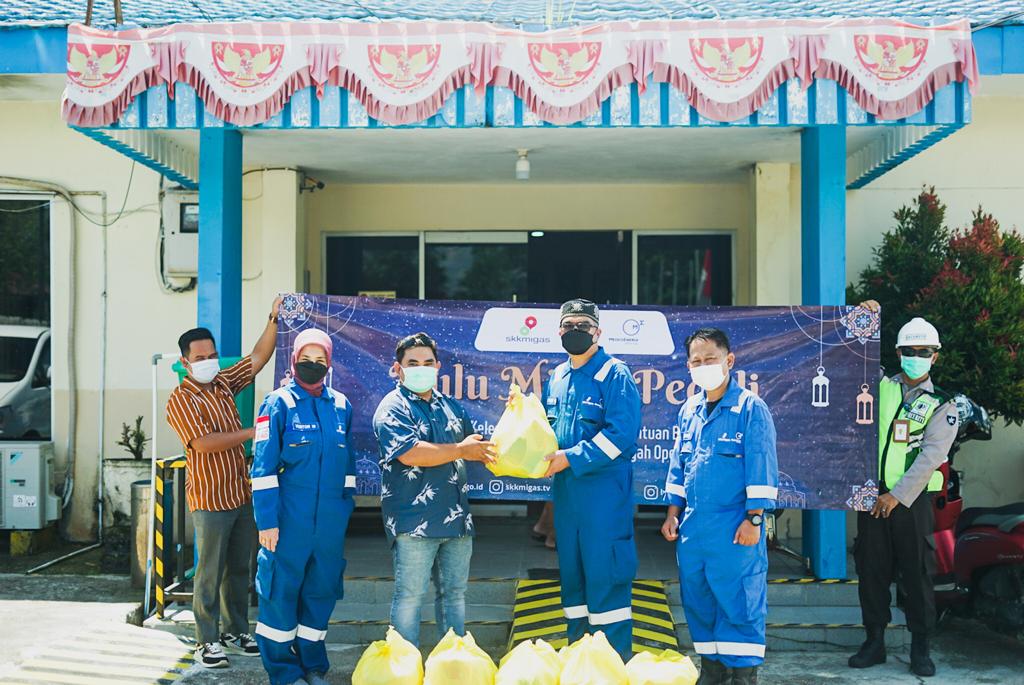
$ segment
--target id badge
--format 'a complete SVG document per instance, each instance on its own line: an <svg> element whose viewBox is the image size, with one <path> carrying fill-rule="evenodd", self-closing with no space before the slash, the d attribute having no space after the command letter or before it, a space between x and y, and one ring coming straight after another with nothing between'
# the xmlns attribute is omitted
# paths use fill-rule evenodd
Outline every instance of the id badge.
<svg viewBox="0 0 1024 685"><path fill-rule="evenodd" d="M893 442L900 443L908 443L909 439L910 429L909 422L905 420L895 420L893 426Z"/></svg>

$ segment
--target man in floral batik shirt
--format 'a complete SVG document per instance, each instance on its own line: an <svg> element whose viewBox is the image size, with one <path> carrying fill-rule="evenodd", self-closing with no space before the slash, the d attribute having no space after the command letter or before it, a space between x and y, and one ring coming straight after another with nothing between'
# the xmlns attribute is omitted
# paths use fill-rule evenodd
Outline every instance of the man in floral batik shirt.
<svg viewBox="0 0 1024 685"><path fill-rule="evenodd" d="M400 379L397 387L383 398L374 415L373 426L381 454L382 487L381 504L386 532L393 551L395 587L389 621L406 640L418 645L422 602L432 577L437 590L436 619L440 636L453 628L458 635L464 635L465 604L474 529L469 507L465 461L494 461L493 445L474 432L473 424L460 404L436 390L439 363L436 343L423 332L403 338L397 345L392 373Z"/></svg>

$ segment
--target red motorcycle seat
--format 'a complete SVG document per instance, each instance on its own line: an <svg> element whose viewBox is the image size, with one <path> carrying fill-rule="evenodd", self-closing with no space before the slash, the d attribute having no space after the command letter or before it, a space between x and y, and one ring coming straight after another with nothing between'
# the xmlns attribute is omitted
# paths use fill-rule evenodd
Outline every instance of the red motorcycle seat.
<svg viewBox="0 0 1024 685"><path fill-rule="evenodd" d="M966 529L979 526L987 526L998 527L1005 533L1009 533L1015 527L1024 523L1024 502L1018 502L1000 507L988 508L971 508L964 510L957 524L956 535L960 536Z"/></svg>

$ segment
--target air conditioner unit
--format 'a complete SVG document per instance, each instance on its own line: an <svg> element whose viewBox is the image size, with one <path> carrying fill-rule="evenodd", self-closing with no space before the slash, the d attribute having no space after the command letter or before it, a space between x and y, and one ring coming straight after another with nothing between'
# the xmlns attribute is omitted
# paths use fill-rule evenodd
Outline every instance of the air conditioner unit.
<svg viewBox="0 0 1024 685"><path fill-rule="evenodd" d="M164 194L161 208L163 223L163 250L165 275L172 277L196 277L198 272L199 199L197 191L167 190Z"/></svg>
<svg viewBox="0 0 1024 685"><path fill-rule="evenodd" d="M32 530L44 528L49 522L58 519L60 512L60 500L52 492L53 460L53 442L0 442L0 495L2 502L0 509L0 529Z"/></svg>

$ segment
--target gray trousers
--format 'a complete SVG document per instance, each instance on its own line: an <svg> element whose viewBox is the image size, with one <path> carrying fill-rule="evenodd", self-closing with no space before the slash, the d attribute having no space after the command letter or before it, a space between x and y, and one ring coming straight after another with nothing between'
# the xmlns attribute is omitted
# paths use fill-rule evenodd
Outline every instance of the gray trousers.
<svg viewBox="0 0 1024 685"><path fill-rule="evenodd" d="M196 640L200 643L218 642L221 633L249 633L247 600L250 575L249 566L256 533L252 504L248 503L237 509L222 511L195 510L192 514L195 528L198 559L194 580L193 607L196 624Z"/></svg>

